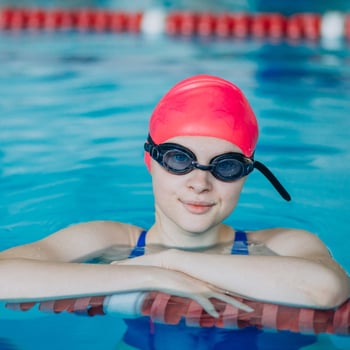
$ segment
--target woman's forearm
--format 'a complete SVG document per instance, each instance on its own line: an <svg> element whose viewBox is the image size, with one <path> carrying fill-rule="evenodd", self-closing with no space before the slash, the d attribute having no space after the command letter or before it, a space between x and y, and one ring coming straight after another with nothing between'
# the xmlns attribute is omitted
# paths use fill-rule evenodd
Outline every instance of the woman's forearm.
<svg viewBox="0 0 350 350"><path fill-rule="evenodd" d="M208 282L218 287L246 297L270 302L291 304L301 306L308 306L324 308L330 308L340 304L349 297L350 289L348 276L341 270L336 271L314 261L299 258L275 256L244 256L216 255L200 253L195 253L172 250L162 257L160 266L184 272L194 277Z"/></svg>
<svg viewBox="0 0 350 350"><path fill-rule="evenodd" d="M39 261L27 259L0 260L0 274L1 278L0 293L0 300L10 302L39 301L64 298L113 294L121 292L142 291L160 291L179 296L190 298L196 301L210 314L215 317L218 315L210 299L215 298L230 304L235 307L242 308L249 312L250 308L228 296L207 283L180 272L152 266L128 266L97 264L86 264Z"/></svg>
<svg viewBox="0 0 350 350"><path fill-rule="evenodd" d="M161 271L163 269L138 266L123 266L119 267L108 265L98 264L94 265L90 264L66 263L56 262L44 262L26 259L11 259L0 261L0 274L1 278L0 295L0 300L20 300L22 301L52 299L53 298L108 294L136 290L148 290L160 287ZM156 273L160 275L159 278L155 278ZM151 269L153 273L145 273Z"/></svg>

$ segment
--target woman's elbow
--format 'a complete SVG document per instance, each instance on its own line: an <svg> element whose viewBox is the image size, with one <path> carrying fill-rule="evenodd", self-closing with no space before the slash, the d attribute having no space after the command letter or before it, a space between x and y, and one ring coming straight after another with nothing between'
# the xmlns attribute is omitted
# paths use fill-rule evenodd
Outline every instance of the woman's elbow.
<svg viewBox="0 0 350 350"><path fill-rule="evenodd" d="M314 293L315 308L328 309L336 308L348 299L350 295L350 278L346 275L330 273L322 282L322 286Z"/></svg>

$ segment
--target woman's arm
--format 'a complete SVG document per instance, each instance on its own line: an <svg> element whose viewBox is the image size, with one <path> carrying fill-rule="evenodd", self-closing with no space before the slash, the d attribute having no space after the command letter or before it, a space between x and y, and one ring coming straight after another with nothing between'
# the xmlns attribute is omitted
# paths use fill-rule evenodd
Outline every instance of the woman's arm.
<svg viewBox="0 0 350 350"><path fill-rule="evenodd" d="M0 293L0 300L7 301L39 301L69 297L75 297L112 294L120 292L157 290L193 299L203 306L212 316L218 316L209 298L215 298L225 301L234 306L242 308L248 311L250 309L209 284L179 272L148 266L122 266L99 264L83 264L78 262L97 256L106 249L114 245L120 245L133 246L141 229L134 226L111 222L93 222L73 226L62 230L42 240L26 245L13 248L0 253L0 274L1 278Z"/></svg>
<svg viewBox="0 0 350 350"><path fill-rule="evenodd" d="M209 314L215 317L219 316L209 298L215 298L247 311L253 311L249 307L237 301L221 290L204 282L179 272L150 266L124 266L100 264L86 264L40 261L29 259L9 259L0 261L0 274L2 282L0 288L0 301L12 302L40 301L65 298L102 295L109 295L121 292L144 291L159 291L196 300Z"/></svg>
<svg viewBox="0 0 350 350"><path fill-rule="evenodd" d="M172 249L158 254L146 256L123 262L123 264L137 264L158 266L164 268L180 271L236 294L249 298L269 302L311 307L318 308L331 308L340 304L349 297L350 287L348 276L330 256L327 250L317 237L306 232L292 230L285 233L287 242L279 235L270 234L270 245L278 253L284 250L285 256L256 256L222 255L181 251Z"/></svg>

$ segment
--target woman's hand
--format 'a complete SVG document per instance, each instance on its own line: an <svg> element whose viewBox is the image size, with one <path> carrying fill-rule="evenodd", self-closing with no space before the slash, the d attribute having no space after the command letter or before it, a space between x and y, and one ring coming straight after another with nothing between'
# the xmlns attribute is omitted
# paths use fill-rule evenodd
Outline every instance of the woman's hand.
<svg viewBox="0 0 350 350"><path fill-rule="evenodd" d="M172 270L167 262L170 258L174 258L180 251L173 249L154 254L141 256L136 258L120 261L111 262L115 265L151 266L163 268L166 277L162 276L164 283L164 287L158 288L160 291L175 295L192 299L201 305L206 312L214 317L218 317L219 315L210 299L213 298L220 300L231 305L236 308L249 312L254 311L250 307L237 300L227 291L222 290L216 287L179 271Z"/></svg>

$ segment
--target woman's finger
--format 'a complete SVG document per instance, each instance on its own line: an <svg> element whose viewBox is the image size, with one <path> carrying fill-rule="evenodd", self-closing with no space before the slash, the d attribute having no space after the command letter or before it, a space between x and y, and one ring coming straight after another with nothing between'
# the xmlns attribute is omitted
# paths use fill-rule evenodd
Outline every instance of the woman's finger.
<svg viewBox="0 0 350 350"><path fill-rule="evenodd" d="M219 318L219 314L215 308L215 307L211 301L208 298L197 295L198 296L194 296L192 299L202 306L203 309L210 315L215 318Z"/></svg>
<svg viewBox="0 0 350 350"><path fill-rule="evenodd" d="M253 312L254 310L249 306L239 301L233 297L220 293L214 292L212 295L212 297L225 302L231 305L236 308L243 310L247 312Z"/></svg>

